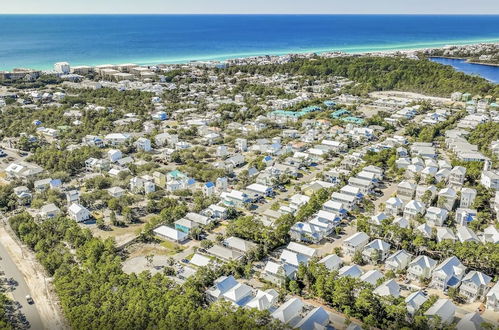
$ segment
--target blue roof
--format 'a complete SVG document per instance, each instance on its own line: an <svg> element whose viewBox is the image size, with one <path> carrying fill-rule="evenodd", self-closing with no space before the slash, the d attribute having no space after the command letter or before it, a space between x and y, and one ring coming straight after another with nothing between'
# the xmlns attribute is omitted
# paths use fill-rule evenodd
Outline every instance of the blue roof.
<svg viewBox="0 0 499 330"><path fill-rule="evenodd" d="M213 182L207 182L206 184L205 182L205 186L208 188L214 187L215 186Z"/></svg>
<svg viewBox="0 0 499 330"><path fill-rule="evenodd" d="M60 179L55 179L53 180L49 183L53 186L60 186L62 183Z"/></svg>
<svg viewBox="0 0 499 330"><path fill-rule="evenodd" d="M327 100L328 101L324 101L324 105L328 106L329 107L336 105L337 104L333 101Z"/></svg>
<svg viewBox="0 0 499 330"><path fill-rule="evenodd" d="M351 112L345 109L340 109L336 111L331 114L332 117L334 118L338 118L342 116L350 113Z"/></svg>
<svg viewBox="0 0 499 330"><path fill-rule="evenodd" d="M191 177L188 181L189 186L190 185L196 183L196 180L192 178Z"/></svg>
<svg viewBox="0 0 499 330"><path fill-rule="evenodd" d="M322 109L318 106L309 106L304 108L300 111L306 113L317 111L319 111Z"/></svg>
<svg viewBox="0 0 499 330"><path fill-rule="evenodd" d="M263 160L267 161L272 160L272 157L271 156L267 156L263 158L265 159Z"/></svg>

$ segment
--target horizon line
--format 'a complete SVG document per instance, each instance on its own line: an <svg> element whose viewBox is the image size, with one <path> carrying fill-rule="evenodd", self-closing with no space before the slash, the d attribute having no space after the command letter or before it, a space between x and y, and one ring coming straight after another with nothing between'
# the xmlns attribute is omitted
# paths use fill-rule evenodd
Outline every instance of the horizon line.
<svg viewBox="0 0 499 330"><path fill-rule="evenodd" d="M499 16L499 13L264 13L266 12L258 13L216 13L218 12L210 13L184 13L180 12L176 13L146 13L148 12L140 13L127 12L121 13L100 13L98 12L94 13L90 12L76 13L17 13L0 13L1 16L39 15L37 16L52 15L127 15L138 15L161 16L171 15L174 16L184 16L188 15L205 16L254 16L258 15L277 16Z"/></svg>

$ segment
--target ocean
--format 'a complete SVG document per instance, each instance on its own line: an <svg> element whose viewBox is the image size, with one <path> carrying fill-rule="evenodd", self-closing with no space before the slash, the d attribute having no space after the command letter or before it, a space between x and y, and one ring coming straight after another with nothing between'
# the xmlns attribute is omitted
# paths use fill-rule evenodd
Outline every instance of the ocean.
<svg viewBox="0 0 499 330"><path fill-rule="evenodd" d="M72 65L89 65L130 63L141 64L180 63L195 60L220 60L257 55L281 55L286 53L340 51L353 53L358 52L425 48L456 44L499 41L499 16L449 16L427 15L0 15L0 70L8 70L17 67L49 69L58 61L68 61Z"/></svg>

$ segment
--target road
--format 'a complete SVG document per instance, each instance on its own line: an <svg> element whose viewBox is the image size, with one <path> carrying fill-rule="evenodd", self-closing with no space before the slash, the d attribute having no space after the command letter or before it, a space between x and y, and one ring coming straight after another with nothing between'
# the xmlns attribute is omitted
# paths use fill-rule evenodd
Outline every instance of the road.
<svg viewBox="0 0 499 330"><path fill-rule="evenodd" d="M21 273L2 244L0 244L0 269L4 272L7 279L13 278L18 283L13 292L11 292L14 300L18 301L22 305L21 311L29 322L32 329L44 329L40 316L36 307L36 303L31 305L27 303L26 298L27 295L33 296L32 295Z"/></svg>
<svg viewBox="0 0 499 330"><path fill-rule="evenodd" d="M7 276L15 279L19 284L14 292L14 299L21 303L23 309L22 311L32 326L31 329L66 329L68 328L57 302L57 298L46 275L42 269L42 266L37 262L33 252L29 251L26 247L21 246L17 239L14 239L4 225L0 225L0 256L3 258L0 262L0 266ZM34 301L34 305L27 304L26 297L29 293Z"/></svg>

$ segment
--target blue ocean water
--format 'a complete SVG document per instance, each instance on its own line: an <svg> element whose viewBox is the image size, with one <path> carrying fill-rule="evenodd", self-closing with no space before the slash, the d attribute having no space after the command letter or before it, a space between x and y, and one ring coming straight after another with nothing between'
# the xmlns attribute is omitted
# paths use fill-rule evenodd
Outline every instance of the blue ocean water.
<svg viewBox="0 0 499 330"><path fill-rule="evenodd" d="M478 75L490 81L495 83L499 83L499 67L497 66L484 65L466 62L466 60L462 59L436 58L431 58L432 61L442 64L451 66L455 69L462 72L473 75Z"/></svg>
<svg viewBox="0 0 499 330"><path fill-rule="evenodd" d="M91 65L132 62L137 64L176 63L198 60L224 59L256 55L283 54L293 52L320 52L336 50L350 52L357 52L400 49L410 49L489 41L499 41L499 16L349 15L0 15L0 70L21 67L48 69L57 61L68 61L73 65Z"/></svg>

